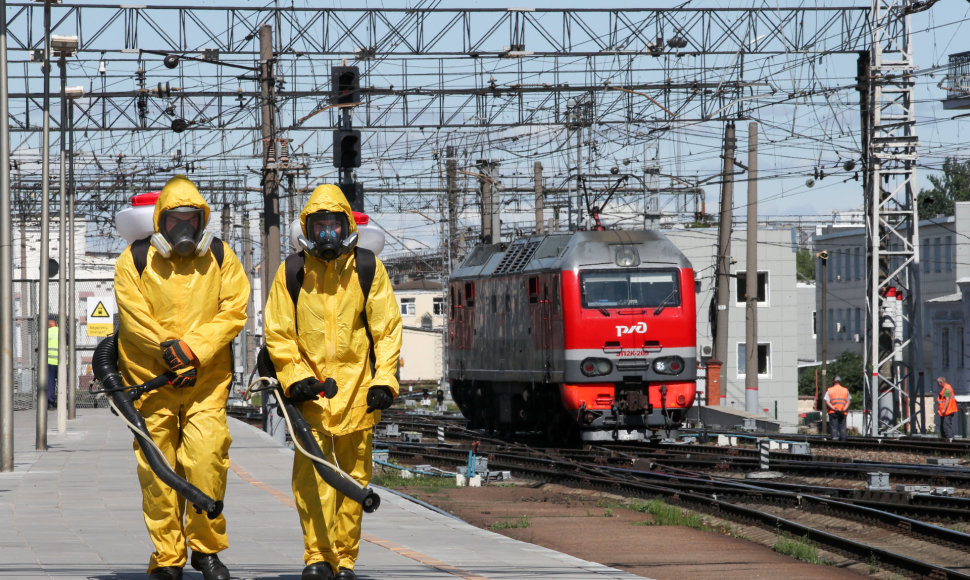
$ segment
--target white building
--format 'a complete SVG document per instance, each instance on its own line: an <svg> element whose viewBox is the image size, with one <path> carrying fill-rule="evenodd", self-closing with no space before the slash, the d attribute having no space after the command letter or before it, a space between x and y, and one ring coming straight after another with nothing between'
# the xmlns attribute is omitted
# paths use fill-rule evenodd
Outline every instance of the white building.
<svg viewBox="0 0 970 580"><path fill-rule="evenodd" d="M811 330L811 312L801 310L797 299L795 254L797 249L792 230L758 229L758 253L759 293L757 330L759 354L759 415L791 425L796 424L798 417L797 368L801 330L806 326ZM744 290L746 275L746 231L733 231L731 237L731 276L728 341L728 356L726 362L726 383L721 385L723 408L745 411L745 354L746 338ZM716 282L715 273L718 234L716 228L665 230L665 235L685 253L694 267L697 284L697 327L698 353L713 345L709 315Z"/></svg>

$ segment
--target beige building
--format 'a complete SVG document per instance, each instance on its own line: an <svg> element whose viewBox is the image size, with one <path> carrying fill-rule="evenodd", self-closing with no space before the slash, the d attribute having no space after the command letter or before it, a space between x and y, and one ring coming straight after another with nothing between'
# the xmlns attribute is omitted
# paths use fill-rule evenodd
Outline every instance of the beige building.
<svg viewBox="0 0 970 580"><path fill-rule="evenodd" d="M400 378L402 385L407 386L419 383L426 384L430 383L439 384L444 374L443 359L443 337L445 318L445 300L441 283L424 280L410 280L394 286L395 295L400 309L404 328L402 343Z"/></svg>

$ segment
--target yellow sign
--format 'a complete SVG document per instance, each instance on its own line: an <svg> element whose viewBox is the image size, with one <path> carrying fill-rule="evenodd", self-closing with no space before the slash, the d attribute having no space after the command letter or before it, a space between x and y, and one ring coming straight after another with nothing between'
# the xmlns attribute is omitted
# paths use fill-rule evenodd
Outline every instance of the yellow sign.
<svg viewBox="0 0 970 580"><path fill-rule="evenodd" d="M95 337L109 336L114 332L113 313L115 306L114 302L110 297L102 296L92 296L87 299L87 321L86 328L88 336Z"/></svg>
<svg viewBox="0 0 970 580"><path fill-rule="evenodd" d="M111 318L111 316L106 309L101 301L99 301L91 315L92 318Z"/></svg>

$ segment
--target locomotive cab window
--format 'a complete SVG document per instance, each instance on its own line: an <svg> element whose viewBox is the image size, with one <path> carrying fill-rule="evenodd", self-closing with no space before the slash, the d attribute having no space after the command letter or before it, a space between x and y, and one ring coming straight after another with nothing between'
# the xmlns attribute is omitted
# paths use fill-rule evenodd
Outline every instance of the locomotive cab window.
<svg viewBox="0 0 970 580"><path fill-rule="evenodd" d="M589 271L581 273L582 306L587 309L645 307L674 307L680 305L680 290L677 270L619 271Z"/></svg>

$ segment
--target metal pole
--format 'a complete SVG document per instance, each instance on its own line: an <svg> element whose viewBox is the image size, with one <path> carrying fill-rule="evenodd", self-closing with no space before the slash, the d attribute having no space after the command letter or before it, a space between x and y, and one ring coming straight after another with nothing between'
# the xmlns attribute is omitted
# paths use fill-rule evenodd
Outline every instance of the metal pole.
<svg viewBox="0 0 970 580"><path fill-rule="evenodd" d="M726 379L728 364L728 334L730 286L730 240L733 205L733 169L735 149L735 128L733 122L728 122L725 128L725 142L722 190L718 239L717 290L717 305L714 359L722 362L720 373L721 396L726 399L727 387ZM720 401L710 401L709 404L718 405Z"/></svg>
<svg viewBox="0 0 970 580"><path fill-rule="evenodd" d="M261 275L261 298L264 305L267 298L269 286L280 264L280 222L277 163L275 159L269 162L269 151L274 148L275 130L275 110L273 65L272 26L263 24L259 30L261 70L260 76L261 90L262 133L264 158L263 179L263 193L264 205L263 228L264 243L262 260L263 268Z"/></svg>
<svg viewBox="0 0 970 580"><path fill-rule="evenodd" d="M49 157L50 135L50 31L51 9L49 1L44 3L44 11L43 108L42 171L41 218L39 224L41 243L38 259L39 264L38 295L38 336L36 398L36 420L35 449L40 450L47 450L47 409L48 405L47 388L48 373L47 360L48 341L47 336L47 321L49 309L48 299L49 211L49 183L50 161Z"/></svg>
<svg viewBox="0 0 970 580"><path fill-rule="evenodd" d="M535 192L535 233L539 235L543 234L543 219L544 207L542 165L541 161L534 161L534 168Z"/></svg>
<svg viewBox="0 0 970 580"><path fill-rule="evenodd" d="M75 256L76 258L75 235L75 194L74 171L74 142L73 138L74 118L74 101L71 100L68 109L68 205L68 213L69 269L69 281L68 294L69 298L68 317L70 323L67 330L68 338L68 419L72 420L76 418L76 394L79 378L76 349L77 325L76 307L77 301Z"/></svg>
<svg viewBox="0 0 970 580"><path fill-rule="evenodd" d="M66 55L62 50L58 61L61 82L60 97L61 110L59 124L59 186L58 219L59 237L58 260L58 341L57 350L58 354L57 389L56 393L57 403L57 425L58 433L62 434L66 432L67 410L67 383L66 346L65 342L67 334L66 279L66 250L67 240L66 219L66 131L65 123L67 107L66 102Z"/></svg>
<svg viewBox="0 0 970 580"><path fill-rule="evenodd" d="M0 472L12 471L14 466L13 443L13 332L12 239L9 132L8 109L6 18L0 19ZM0 13L6 15L6 0L0 0Z"/></svg>
<svg viewBox="0 0 970 580"><path fill-rule="evenodd" d="M749 126L748 143L747 227L746 248L746 349L745 410L750 413L757 413L759 408L757 307L758 303L757 217L757 179L758 175L757 158L758 154L757 123L751 122Z"/></svg>
<svg viewBox="0 0 970 580"><path fill-rule="evenodd" d="M828 388L829 384L827 380L827 341L828 327L827 304L827 261L829 255L827 251L823 250L816 253L821 265L819 278L821 286L821 307L820 324L817 328L817 333L821 335L821 381L822 389L818 391L816 405L818 410L822 412L821 417L823 428L823 432L827 432L828 416L827 410L823 403L824 391Z"/></svg>

